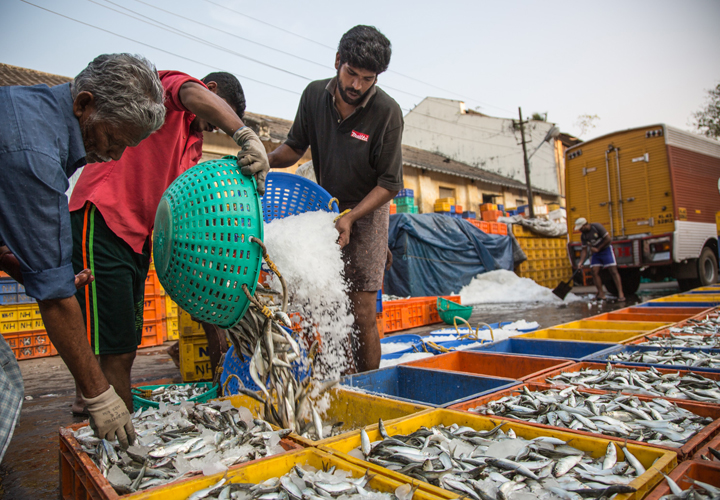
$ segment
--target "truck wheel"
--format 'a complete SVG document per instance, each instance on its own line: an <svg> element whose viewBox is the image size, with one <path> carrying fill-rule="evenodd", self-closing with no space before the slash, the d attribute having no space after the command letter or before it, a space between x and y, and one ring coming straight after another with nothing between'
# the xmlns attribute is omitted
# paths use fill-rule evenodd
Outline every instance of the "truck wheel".
<svg viewBox="0 0 720 500"><path fill-rule="evenodd" d="M698 271L697 286L706 286L715 283L718 277L718 264L717 259L711 248L705 246L698 260Z"/></svg>

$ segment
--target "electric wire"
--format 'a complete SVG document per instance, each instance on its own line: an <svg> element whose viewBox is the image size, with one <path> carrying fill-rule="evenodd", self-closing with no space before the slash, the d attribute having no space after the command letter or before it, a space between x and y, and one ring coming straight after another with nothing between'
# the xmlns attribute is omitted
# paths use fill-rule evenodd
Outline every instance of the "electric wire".
<svg viewBox="0 0 720 500"><path fill-rule="evenodd" d="M335 51L337 48L317 41L281 27L256 18L239 11L235 10L211 0L204 0L206 2L234 13L260 23L310 42L325 48ZM403 73L389 69L388 72L434 88L465 99L461 94L438 86ZM507 112L512 114L512 111L472 98L468 99L481 105Z"/></svg>
<svg viewBox="0 0 720 500"><path fill-rule="evenodd" d="M216 66L181 55L161 48L114 32L79 20L44 7L32 3L27 0L19 0L22 2L37 8L77 23L118 37L138 44L188 61L197 64L217 70L224 71L224 69ZM243 79L297 95L301 93L272 84L236 73L230 72L232 74Z"/></svg>

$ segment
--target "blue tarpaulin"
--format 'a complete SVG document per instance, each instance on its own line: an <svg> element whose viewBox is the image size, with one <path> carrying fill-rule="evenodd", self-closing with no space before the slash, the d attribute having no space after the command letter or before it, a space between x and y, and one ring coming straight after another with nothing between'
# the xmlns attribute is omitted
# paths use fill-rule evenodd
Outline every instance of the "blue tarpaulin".
<svg viewBox="0 0 720 500"><path fill-rule="evenodd" d="M385 274L384 293L401 296L426 296L447 295L457 292L479 274L497 269L513 270L512 242L509 236L486 234L465 220L437 214L403 214L390 215L388 245L393 255L393 265Z"/></svg>

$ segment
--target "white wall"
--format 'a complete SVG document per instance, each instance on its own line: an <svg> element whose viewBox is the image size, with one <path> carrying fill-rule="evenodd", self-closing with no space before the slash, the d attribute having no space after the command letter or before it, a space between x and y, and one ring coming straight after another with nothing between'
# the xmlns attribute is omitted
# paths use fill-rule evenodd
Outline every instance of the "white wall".
<svg viewBox="0 0 720 500"><path fill-rule="evenodd" d="M461 162L503 175L525 183L525 175L522 149L519 130L513 130L513 119L497 118L464 113L465 104L461 101L427 97L406 115L403 137L403 144L431 151ZM555 162L554 141L544 144L530 160L531 185L559 195L557 168ZM525 134L529 156L554 124L540 121L533 121L526 126Z"/></svg>

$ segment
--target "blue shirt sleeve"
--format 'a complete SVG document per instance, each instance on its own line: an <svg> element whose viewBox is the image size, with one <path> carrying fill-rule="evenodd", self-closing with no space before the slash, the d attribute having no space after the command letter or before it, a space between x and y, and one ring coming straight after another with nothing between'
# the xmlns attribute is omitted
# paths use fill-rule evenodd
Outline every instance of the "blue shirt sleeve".
<svg viewBox="0 0 720 500"><path fill-rule="evenodd" d="M74 275L72 264L72 237L66 192L68 182L59 157L55 157L27 148L18 148L14 151L0 151L0 237L20 261L26 293L38 300L66 298L75 294Z"/></svg>

